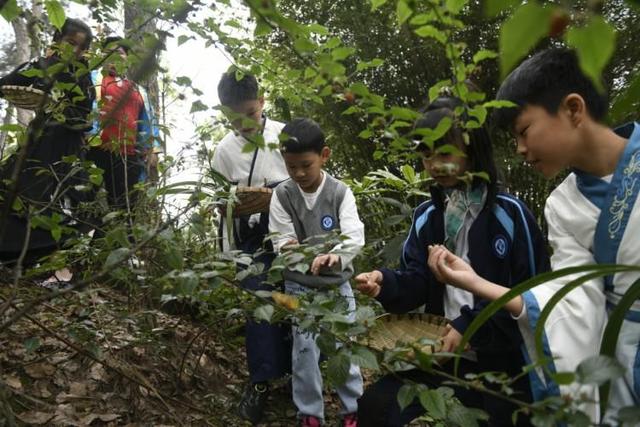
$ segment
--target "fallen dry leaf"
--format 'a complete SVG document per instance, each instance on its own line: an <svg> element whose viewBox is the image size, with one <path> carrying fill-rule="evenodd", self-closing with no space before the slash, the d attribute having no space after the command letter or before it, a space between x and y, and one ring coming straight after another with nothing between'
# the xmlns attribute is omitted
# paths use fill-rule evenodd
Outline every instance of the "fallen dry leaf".
<svg viewBox="0 0 640 427"><path fill-rule="evenodd" d="M18 418L23 422L29 424L37 425L41 425L48 424L56 415L51 413L46 412L32 411L28 411L17 415Z"/></svg>
<svg viewBox="0 0 640 427"><path fill-rule="evenodd" d="M24 367L27 374L33 378L38 379L45 378L51 376L56 370L55 366L47 363L37 363L35 364L30 364Z"/></svg>
<svg viewBox="0 0 640 427"><path fill-rule="evenodd" d="M22 384L21 379L15 376L9 376L4 378L4 382L10 387L17 390L22 389Z"/></svg>

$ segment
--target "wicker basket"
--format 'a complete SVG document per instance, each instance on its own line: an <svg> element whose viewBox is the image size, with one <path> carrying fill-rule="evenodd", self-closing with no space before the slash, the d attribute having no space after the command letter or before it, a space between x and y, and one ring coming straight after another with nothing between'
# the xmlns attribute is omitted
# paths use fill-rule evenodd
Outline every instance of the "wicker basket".
<svg viewBox="0 0 640 427"><path fill-rule="evenodd" d="M368 345L374 349L385 350L396 348L398 343L409 344L415 343L421 339L426 338L435 342L434 344L422 346L422 351L426 353L434 353L440 351L441 347L441 338L449 321L443 317L431 314L419 313L399 314L386 314L378 318L375 326L371 329L368 340Z"/></svg>
<svg viewBox="0 0 640 427"><path fill-rule="evenodd" d="M26 87L25 86L5 85L0 87L0 92L2 92L4 98L16 107L25 109L34 110L41 108L46 105L49 99L48 95L43 91L30 86Z"/></svg>
<svg viewBox="0 0 640 427"><path fill-rule="evenodd" d="M238 187L235 194L238 199L238 203L234 206L234 216L254 214L255 213L268 212L272 194L272 189L265 187Z"/></svg>

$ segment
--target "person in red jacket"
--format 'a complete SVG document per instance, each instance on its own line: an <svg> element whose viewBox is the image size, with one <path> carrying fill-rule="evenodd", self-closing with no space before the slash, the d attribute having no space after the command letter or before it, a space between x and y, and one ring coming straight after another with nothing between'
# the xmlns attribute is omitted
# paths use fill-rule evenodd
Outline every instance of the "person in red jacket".
<svg viewBox="0 0 640 427"><path fill-rule="evenodd" d="M99 85L99 114L98 125L100 141L98 145L91 147L88 158L104 171L103 180L109 206L115 209L125 209L130 212L134 204L134 186L145 173L145 159L153 168L157 163L157 131L152 123L152 114L148 109L143 90L134 82L128 79L119 68L126 63L129 49L122 38L114 36L105 38L104 47L110 50L112 55L118 55L123 59L114 61L105 67L104 74Z"/></svg>

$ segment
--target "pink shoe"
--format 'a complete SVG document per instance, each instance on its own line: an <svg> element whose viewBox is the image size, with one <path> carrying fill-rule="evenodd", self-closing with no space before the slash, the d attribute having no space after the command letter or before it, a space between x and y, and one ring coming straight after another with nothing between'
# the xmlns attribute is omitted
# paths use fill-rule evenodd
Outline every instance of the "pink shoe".
<svg viewBox="0 0 640 427"><path fill-rule="evenodd" d="M343 417L342 424L343 427L357 427L358 424L357 419L357 414L355 413L349 413L351 414L347 414Z"/></svg>
<svg viewBox="0 0 640 427"><path fill-rule="evenodd" d="M304 427L320 427L321 425L321 420L316 417L307 415L303 415L299 420L299 426Z"/></svg>

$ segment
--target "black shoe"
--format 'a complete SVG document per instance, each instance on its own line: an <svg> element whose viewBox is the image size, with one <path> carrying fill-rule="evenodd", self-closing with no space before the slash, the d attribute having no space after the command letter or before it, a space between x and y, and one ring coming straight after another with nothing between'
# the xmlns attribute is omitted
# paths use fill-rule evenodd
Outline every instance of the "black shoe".
<svg viewBox="0 0 640 427"><path fill-rule="evenodd" d="M269 394L269 384L264 382L260 383L250 384L246 387L236 410L236 412L239 416L255 425L261 420Z"/></svg>

